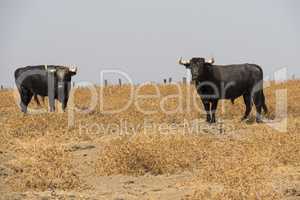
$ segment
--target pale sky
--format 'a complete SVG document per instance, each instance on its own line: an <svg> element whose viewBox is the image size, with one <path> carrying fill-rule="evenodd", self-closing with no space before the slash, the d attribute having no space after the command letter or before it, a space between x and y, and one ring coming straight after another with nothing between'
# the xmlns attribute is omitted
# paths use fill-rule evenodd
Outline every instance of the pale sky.
<svg viewBox="0 0 300 200"><path fill-rule="evenodd" d="M190 58L194 56L203 57L214 56L217 64L247 63L246 62L259 64L264 70L266 76L272 76L273 71L287 66L289 74L295 74L300 78L300 62L299 58L300 48L300 0L223 0L187 0L183 1L175 0L85 0L51 0L47 1L37 0L0 0L0 70L0 84L11 86L15 83L13 73L17 67L44 64L76 64L80 70L74 81L88 81L99 83L101 70L116 69L126 72L137 83L148 81L161 82L163 78L173 77L176 81L186 75L186 70L175 62L179 57Z"/></svg>

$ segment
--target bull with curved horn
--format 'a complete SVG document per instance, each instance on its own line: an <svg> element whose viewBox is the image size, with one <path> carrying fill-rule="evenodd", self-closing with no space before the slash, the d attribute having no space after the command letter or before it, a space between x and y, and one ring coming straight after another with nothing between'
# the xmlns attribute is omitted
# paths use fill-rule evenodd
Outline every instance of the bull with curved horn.
<svg viewBox="0 0 300 200"><path fill-rule="evenodd" d="M77 67L73 66L53 65L38 65L36 66L28 66L16 69L15 72L15 81L20 95L21 101L20 103L21 111L25 113L27 112L27 107L33 97L35 97L38 95L42 97L49 96L50 112L55 111L55 98L61 103L62 110L65 110L68 102L71 85L71 77L77 74Z"/></svg>
<svg viewBox="0 0 300 200"><path fill-rule="evenodd" d="M256 108L256 122L262 122L262 115L261 117L262 110L266 113L268 112L263 91L263 71L261 67L255 64L247 64L213 65L215 61L213 57L206 61L204 58L198 57L194 57L187 61L179 59L178 63L185 66L186 68L191 70L192 80L195 84L198 93L201 99L207 114L206 121L212 123L216 122L215 116L215 112L217 108L218 101L221 99L228 99L234 102L234 99L243 96L246 109L242 120L247 120L251 111L253 102Z"/></svg>

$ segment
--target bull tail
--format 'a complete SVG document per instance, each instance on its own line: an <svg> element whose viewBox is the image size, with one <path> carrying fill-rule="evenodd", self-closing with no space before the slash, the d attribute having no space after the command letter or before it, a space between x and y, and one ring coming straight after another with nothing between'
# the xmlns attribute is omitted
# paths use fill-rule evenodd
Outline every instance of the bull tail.
<svg viewBox="0 0 300 200"><path fill-rule="evenodd" d="M261 90L262 104L262 109L263 109L265 114L268 114L268 109L265 102L265 96L263 90L263 86ZM263 71L261 67L259 65L258 68L261 72L261 76L262 76L261 80L263 81Z"/></svg>
<svg viewBox="0 0 300 200"><path fill-rule="evenodd" d="M262 109L263 109L265 114L268 114L268 109L265 103L265 97L263 91L261 92L262 98Z"/></svg>

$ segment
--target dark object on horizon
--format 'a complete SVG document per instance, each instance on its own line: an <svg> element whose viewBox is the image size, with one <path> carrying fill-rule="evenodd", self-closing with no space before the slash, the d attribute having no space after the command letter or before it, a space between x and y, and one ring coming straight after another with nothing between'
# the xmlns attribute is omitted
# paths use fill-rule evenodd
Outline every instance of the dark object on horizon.
<svg viewBox="0 0 300 200"><path fill-rule="evenodd" d="M77 74L77 67L70 67L54 65L40 65L38 66L29 66L21 68L16 69L14 74L15 76L15 81L20 95L21 101L20 103L21 111L25 113L27 112L27 107L31 100L34 95L34 99L38 95L42 97L48 96L49 100L50 112L53 112L55 109L55 98L62 103L62 110L65 110L69 97L69 93L71 86L71 77Z"/></svg>
<svg viewBox="0 0 300 200"><path fill-rule="evenodd" d="M218 65L213 65L214 61L213 58L206 62L204 58L199 58L195 57L187 61L180 59L178 63L191 70L192 80L195 83L198 94L199 94L207 114L207 122L216 123L215 114L217 108L218 100L223 99L230 99L233 104L235 98L242 96L246 107L246 110L242 120L247 119L251 111L253 103L254 102L257 111L256 120L258 122L262 122L261 116L262 108L266 114L268 111L265 101L265 97L263 91L263 71L261 67L255 64L250 64Z"/></svg>

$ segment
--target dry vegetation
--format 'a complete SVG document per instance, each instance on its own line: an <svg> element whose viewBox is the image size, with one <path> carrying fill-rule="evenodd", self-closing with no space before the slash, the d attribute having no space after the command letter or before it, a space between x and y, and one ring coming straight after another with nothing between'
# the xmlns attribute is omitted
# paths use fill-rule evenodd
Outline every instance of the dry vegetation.
<svg viewBox="0 0 300 200"><path fill-rule="evenodd" d="M192 97L189 92L194 93L194 89L181 85L182 109L172 114L166 114L159 109L163 98L169 95L178 94L177 87L169 85L159 85L162 98L141 99L135 99L128 109L118 114L103 114L98 106L94 111L87 114L81 113L75 113L75 127L68 127L68 113L49 113L23 116L19 111L12 91L0 91L0 193L25 192L41 192L50 190L71 191L93 191L97 193L95 185L86 179L99 177L125 175L134 177L157 176L163 175L170 176L189 171L193 175L187 180L178 180L174 182L178 187L192 188L192 192L182 197L178 189L178 197L186 199L267 199L296 198L300 196L300 137L298 133L300 128L300 107L298 103L300 96L300 81L290 81L280 84L273 84L265 90L266 102L274 119L276 102L275 93L279 89L288 89L288 131L282 133L272 128L267 124L257 124L251 120L247 123L240 122L244 109L242 98L238 99L233 106L227 101L219 105L218 119L222 119L222 124L210 125L200 122L202 129L188 132L182 124L185 120L190 126L199 119L204 119L203 111L199 112L194 109L189 110L188 106ZM130 88L126 86L119 87L111 86L102 90L104 98L100 100L104 105L104 109L120 108L128 100ZM81 108L85 108L89 105L90 94L86 89L82 88L75 93L75 104ZM164 103L164 108L169 111L175 109L180 103L178 98L168 98ZM159 130L157 127L146 132L142 127L145 122L173 127L172 129ZM155 94L157 90L151 85L145 85L138 94ZM148 115L141 113L141 109L156 112ZM145 199L156 199L150 195L141 197ZM129 127L125 128L121 125L125 120ZM32 102L31 107L38 107ZM256 114L253 108L252 115ZM95 145L90 147L86 144Z"/></svg>
<svg viewBox="0 0 300 200"><path fill-rule="evenodd" d="M24 191L28 189L38 190L57 189L55 188L66 189L72 189L78 186L79 182L78 176L76 172L71 163L71 158L70 154L65 152L66 148L60 144L54 144L45 139L39 140L34 139L25 143L19 142L16 150L19 154L19 159L12 160L9 165L16 173L8 179L8 184L12 184L16 190L20 190Z"/></svg>

